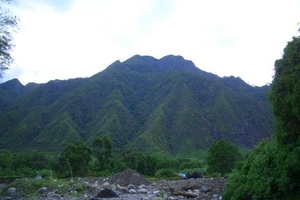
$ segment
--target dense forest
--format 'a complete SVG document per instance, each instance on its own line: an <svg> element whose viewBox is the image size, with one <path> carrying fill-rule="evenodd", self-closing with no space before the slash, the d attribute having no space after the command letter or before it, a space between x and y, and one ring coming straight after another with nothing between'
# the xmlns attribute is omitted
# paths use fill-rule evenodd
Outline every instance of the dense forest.
<svg viewBox="0 0 300 200"><path fill-rule="evenodd" d="M206 150L214 141L225 138L233 142L241 148L246 149L252 148L260 140L271 136L274 130L273 125L273 116L268 98L269 86L255 87L249 85L239 78L233 77L227 77L221 78L213 74L202 71L189 61L180 56L167 56L158 60L152 57L137 55L123 62L115 61L103 71L89 78L82 78L66 80L54 80L44 84L31 83L24 86L16 79L0 84L0 149L5 149L15 153L22 151L37 151L58 154L70 144L82 141L91 146L94 137L108 136L111 140L116 154L132 149L149 155L204 158Z"/></svg>
<svg viewBox="0 0 300 200"><path fill-rule="evenodd" d="M276 131L274 135L271 139L261 141L251 153L247 157L244 161L238 163L236 171L230 176L226 191L224 195L224 199L243 199L247 200L254 199L300 199L300 186L299 182L300 172L300 93L300 37L294 37L292 41L288 43L284 51L283 57L275 62L275 75L271 87L270 99L271 101L275 118Z"/></svg>

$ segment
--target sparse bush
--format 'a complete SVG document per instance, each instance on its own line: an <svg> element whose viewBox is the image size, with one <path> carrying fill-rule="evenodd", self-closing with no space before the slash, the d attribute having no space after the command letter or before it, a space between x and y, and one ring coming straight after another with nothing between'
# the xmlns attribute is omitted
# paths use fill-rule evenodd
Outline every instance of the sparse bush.
<svg viewBox="0 0 300 200"><path fill-rule="evenodd" d="M176 177L178 176L176 172L171 169L159 169L157 172L156 170L155 177L160 178L169 178Z"/></svg>

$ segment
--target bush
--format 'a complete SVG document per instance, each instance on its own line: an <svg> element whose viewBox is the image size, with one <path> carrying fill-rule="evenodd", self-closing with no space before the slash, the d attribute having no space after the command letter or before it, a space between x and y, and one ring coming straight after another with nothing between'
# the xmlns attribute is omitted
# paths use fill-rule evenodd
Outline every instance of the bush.
<svg viewBox="0 0 300 200"><path fill-rule="evenodd" d="M169 178L176 177L178 176L176 172L175 172L171 169L160 169L156 171L155 176L155 177L160 178Z"/></svg>
<svg viewBox="0 0 300 200"><path fill-rule="evenodd" d="M241 158L238 147L234 144L226 139L224 139L217 141L213 142L209 149L208 150L207 158L206 159L208 166L209 173L217 172L221 174L222 176L232 171L234 167L236 162Z"/></svg>

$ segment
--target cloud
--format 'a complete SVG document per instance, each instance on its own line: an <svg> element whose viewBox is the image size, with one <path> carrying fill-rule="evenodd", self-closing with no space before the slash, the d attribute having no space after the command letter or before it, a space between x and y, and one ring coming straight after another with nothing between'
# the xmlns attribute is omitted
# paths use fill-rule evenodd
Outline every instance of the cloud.
<svg viewBox="0 0 300 200"><path fill-rule="evenodd" d="M159 58L169 54L180 55L194 62L200 69L222 76L239 76L247 82L256 85L263 85L271 82L275 60L281 57L283 48L297 31L297 21L300 17L300 7L296 0L280 1L260 1L256 0L248 1L229 0L225 1L217 0L207 1L189 0L185 1L177 0L172 1L144 0L139 1L131 0L126 1L114 0L107 1L93 0L54 1L22 0L16 8L17 13L20 18L20 30L15 36L16 47L13 55L16 61L15 66L10 70L23 70L19 73L18 77L23 83L30 82L46 82L52 79L65 79L77 77L88 77L104 69L116 60L125 60L136 54L153 56ZM6 79L12 78L8 72L5 76Z"/></svg>
<svg viewBox="0 0 300 200"><path fill-rule="evenodd" d="M16 0L12 1L12 4L18 7L29 8L37 8L41 6L51 7L53 9L60 12L67 11L77 0Z"/></svg>

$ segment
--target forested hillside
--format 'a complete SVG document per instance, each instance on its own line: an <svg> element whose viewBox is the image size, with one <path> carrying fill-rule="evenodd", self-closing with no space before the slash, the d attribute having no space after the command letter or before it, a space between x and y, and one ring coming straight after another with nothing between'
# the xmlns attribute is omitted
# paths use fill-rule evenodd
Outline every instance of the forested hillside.
<svg viewBox="0 0 300 200"><path fill-rule="evenodd" d="M50 152L59 152L69 144L81 140L90 143L95 136L110 136L115 150L122 151L126 149L132 149L147 153L154 153L160 155L195 156L202 150L206 149L213 141L224 137L239 145L252 148L255 144L263 138L269 137L273 132L273 119L268 98L269 86L253 87L247 84L239 78L231 77L221 78L213 74L205 72L199 69L190 61L186 60L179 56L167 56L158 60L149 56L141 56L137 55L123 62L115 61L103 71L89 78L83 78L51 81L45 84L31 84L24 86L17 80L12 80L0 85L1 100L0 117L0 149L8 149L12 151L35 150Z"/></svg>
<svg viewBox="0 0 300 200"><path fill-rule="evenodd" d="M292 41L288 42L281 59L276 60L275 65L275 74L271 86L270 98L275 118L276 131L271 139L261 141L252 152L248 155L246 159L238 164L236 169L229 179L224 195L224 199L237 200L243 199L247 200L256 199L277 199L296 200L300 199L300 186L299 182L300 168L300 106L299 102L300 98L299 88L300 84L300 37L293 37Z"/></svg>

